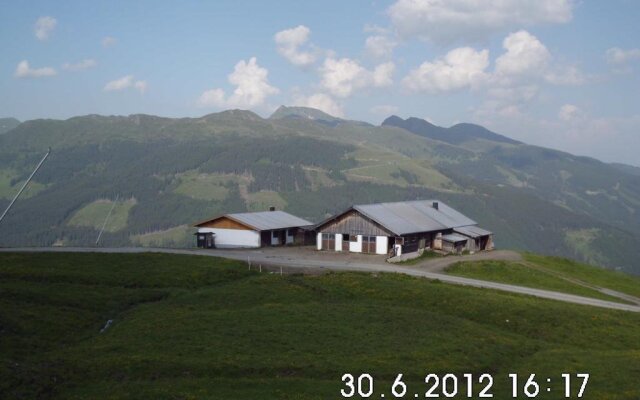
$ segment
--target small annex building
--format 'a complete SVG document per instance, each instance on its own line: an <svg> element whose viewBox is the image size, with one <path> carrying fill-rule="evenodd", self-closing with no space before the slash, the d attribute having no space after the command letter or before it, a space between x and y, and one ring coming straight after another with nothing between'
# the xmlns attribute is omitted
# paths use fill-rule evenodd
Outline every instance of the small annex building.
<svg viewBox="0 0 640 400"><path fill-rule="evenodd" d="M395 256L424 249L430 249L453 253L460 253L464 251L480 251L493 249L493 233L478 227L476 222L442 202L435 200L412 201L359 205L355 205L343 212L329 218L316 227L316 244L318 250L343 251L362 253L386 254Z"/></svg>
<svg viewBox="0 0 640 400"><path fill-rule="evenodd" d="M313 238L313 223L283 211L274 211L238 213L226 214L196 224L197 231L196 235L198 248L257 248L265 246L277 246L295 244L304 244L309 241L308 237Z"/></svg>

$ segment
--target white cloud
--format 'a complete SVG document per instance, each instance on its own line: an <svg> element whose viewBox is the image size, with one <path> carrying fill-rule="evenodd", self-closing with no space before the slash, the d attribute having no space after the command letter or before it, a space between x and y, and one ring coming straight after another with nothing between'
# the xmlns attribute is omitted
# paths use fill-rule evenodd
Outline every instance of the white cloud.
<svg viewBox="0 0 640 400"><path fill-rule="evenodd" d="M630 61L640 59L640 49L636 48L626 50L616 47L614 47L607 50L605 54L607 61L611 64L624 64Z"/></svg>
<svg viewBox="0 0 640 400"><path fill-rule="evenodd" d="M117 39L113 37L109 36L107 36L102 39L101 43L103 47L110 47L116 44L117 43Z"/></svg>
<svg viewBox="0 0 640 400"><path fill-rule="evenodd" d="M561 120L566 122L580 120L585 116L584 112L578 107L572 104L564 104L560 109L558 113L558 118Z"/></svg>
<svg viewBox="0 0 640 400"><path fill-rule="evenodd" d="M372 71L367 70L356 61L348 58L335 59L329 56L324 62L320 69L321 77L321 86L335 96L344 98L350 96L354 91L369 87L383 87L392 85L395 66L392 62L380 64Z"/></svg>
<svg viewBox="0 0 640 400"><path fill-rule="evenodd" d="M633 70L630 64L631 63L636 60L640 60L640 49L636 48L626 50L616 47L614 47L607 50L605 54L606 59L608 63L612 66L613 72L620 73L629 73L633 71Z"/></svg>
<svg viewBox="0 0 640 400"><path fill-rule="evenodd" d="M37 39L42 41L47 40L55 28L57 24L57 20L50 16L44 16L37 19L34 28L34 33Z"/></svg>
<svg viewBox="0 0 640 400"><path fill-rule="evenodd" d="M374 24L370 24L368 23L364 25L363 30L365 33L369 33L381 35L387 35L392 31L388 28L382 27L378 25Z"/></svg>
<svg viewBox="0 0 640 400"><path fill-rule="evenodd" d="M204 107L208 106L221 107L225 107L226 102L225 99L225 94L224 90L218 88L216 89L211 89L206 91L202 93L198 100L198 104Z"/></svg>
<svg viewBox="0 0 640 400"><path fill-rule="evenodd" d="M503 42L503 47L506 51L496 59L494 78L494 83L507 84L525 80L530 82L534 78L538 78L542 81L556 85L579 85L585 82L586 78L580 69L575 66L556 65L550 52L538 38L526 31L521 30L507 36Z"/></svg>
<svg viewBox="0 0 640 400"><path fill-rule="evenodd" d="M475 41L482 40L493 33L522 26L530 26L543 23L566 23L572 19L573 0L522 0L516 1L494 0L398 0L387 10L393 25L402 37L417 37L423 40L441 43L449 43L459 40L466 40Z"/></svg>
<svg viewBox="0 0 640 400"><path fill-rule="evenodd" d="M336 102L331 96L323 93L318 93L308 96L294 96L293 105L314 108L320 110L332 116L341 118L344 117L344 111L341 105Z"/></svg>
<svg viewBox="0 0 640 400"><path fill-rule="evenodd" d="M118 91L126 89L133 85L133 75L128 75L123 77L109 82L105 85L104 90L107 91Z"/></svg>
<svg viewBox="0 0 640 400"><path fill-rule="evenodd" d="M137 90L141 93L145 92L147 88L147 82L142 80L134 81L133 75L127 75L123 77L109 82L105 85L104 90L107 91L120 91L131 88L135 88Z"/></svg>
<svg viewBox="0 0 640 400"><path fill-rule="evenodd" d="M228 82L236 87L232 94L227 98L223 89L217 88L203 92L198 101L198 105L205 107L228 107L251 108L258 106L263 105L269 95L280 93L278 89L270 85L268 81L268 70L258 65L255 57L251 57L249 62L242 60L236 64L233 72L228 75Z"/></svg>
<svg viewBox="0 0 640 400"><path fill-rule="evenodd" d="M79 71L88 69L96 66L97 62L93 59L85 59L75 63L66 63L63 65L63 69L69 71Z"/></svg>
<svg viewBox="0 0 640 400"><path fill-rule="evenodd" d="M384 35L374 35L367 38L365 42L365 51L371 56L375 58L388 58L392 56L394 48L397 46L397 42L389 37Z"/></svg>
<svg viewBox="0 0 640 400"><path fill-rule="evenodd" d="M422 91L432 93L451 91L469 87L474 87L480 84L486 80L488 76L485 71L489 65L489 54L488 50L477 51L468 47L463 47L449 51L444 58L436 60L432 62L425 62L416 69L412 70L403 80L403 85L410 90L415 91Z"/></svg>
<svg viewBox="0 0 640 400"><path fill-rule="evenodd" d="M370 111L370 113L375 115L387 117L393 114L394 114L398 113L399 109L399 107L391 105L376 105L378 106L371 107L369 111Z"/></svg>
<svg viewBox="0 0 640 400"><path fill-rule="evenodd" d="M22 60L17 66L14 75L17 78L36 78L53 76L57 74L56 69L49 67L35 68L31 68L27 60Z"/></svg>
<svg viewBox="0 0 640 400"><path fill-rule="evenodd" d="M393 74L395 70L395 64L392 62L385 62L387 63L380 64L375 67L371 76L372 78L372 83L374 87L385 87L393 85Z"/></svg>
<svg viewBox="0 0 640 400"><path fill-rule="evenodd" d="M580 69L574 66L567 66L565 67L555 67L550 70L544 75L544 79L549 83L556 85L564 85L575 86L580 85L586 82L588 78L585 75Z"/></svg>
<svg viewBox="0 0 640 400"><path fill-rule="evenodd" d="M496 59L496 66L495 71L497 75L507 76L516 75L535 75L546 69L551 57L550 53L547 49L537 38L526 31L522 30L510 34L503 40L503 48L507 51Z"/></svg>
<svg viewBox="0 0 640 400"><path fill-rule="evenodd" d="M316 55L312 52L299 49L307 43L310 33L310 29L302 24L297 27L281 31L275 34L274 39L277 45L278 52L290 62L297 66L304 67L313 64L316 60Z"/></svg>

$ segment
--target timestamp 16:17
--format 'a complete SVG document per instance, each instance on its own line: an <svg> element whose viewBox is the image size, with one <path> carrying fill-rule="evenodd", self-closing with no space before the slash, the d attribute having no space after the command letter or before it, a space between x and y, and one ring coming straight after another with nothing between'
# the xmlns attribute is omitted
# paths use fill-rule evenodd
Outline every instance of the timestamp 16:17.
<svg viewBox="0 0 640 400"><path fill-rule="evenodd" d="M443 376L436 374L428 374L424 380L427 385L425 394L415 392L409 389L403 378L403 374L398 374L390 388L390 398L437 398L442 396L449 398L465 393L468 398L493 398L492 388L494 381L492 374L483 374L476 376L469 374L462 374L463 381L461 386L466 386L466 390L459 388L457 374L448 373ZM382 400L386 397L384 392L374 393L374 379L370 374L364 373L355 376L346 372L341 378L345 386L340 392L343 398L350 398L357 395L361 398L367 398L379 396ZM521 379L515 372L508 375L511 381L512 398L521 398L521 394L528 398L537 398L541 391L552 392L552 379L547 376L545 384L541 385L538 381L542 378L536 378L536 374L530 374L525 378ZM561 375L564 382L564 398L571 398L575 388L572 382L572 374L564 373ZM589 373L576 373L575 377L582 380L578 389L576 398L583 397L589 378ZM480 386L475 392L474 381Z"/></svg>
<svg viewBox="0 0 640 400"><path fill-rule="evenodd" d="M540 392L541 385L536 380L536 374L530 374L526 381L522 387L522 391L525 396L529 398L536 398ZM572 390L572 375L568 373L561 374L564 384L564 392L565 398L570 398ZM577 373L576 377L582 380L577 394L577 398L582 398L588 382L590 374L586 373ZM519 394L520 384L518 374L512 373L508 375L512 382L512 397L517 398ZM547 377L547 383L551 384L551 379ZM551 391L550 386L547 386L547 391Z"/></svg>

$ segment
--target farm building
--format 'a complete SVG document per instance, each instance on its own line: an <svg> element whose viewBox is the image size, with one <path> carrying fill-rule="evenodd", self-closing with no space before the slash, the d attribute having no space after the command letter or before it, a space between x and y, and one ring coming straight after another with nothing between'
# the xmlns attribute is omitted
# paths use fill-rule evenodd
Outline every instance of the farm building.
<svg viewBox="0 0 640 400"><path fill-rule="evenodd" d="M492 233L478 227L476 222L441 202L431 200L429 201L413 201L360 205L356 205L320 223L316 228L318 250L346 251L353 252L398 255L423 249L431 249L459 253L466 250L471 251L489 250L493 248Z"/></svg>
<svg viewBox="0 0 640 400"><path fill-rule="evenodd" d="M305 239L310 236L313 242L312 223L283 211L272 211L226 214L194 225L198 229L196 234L198 247L203 248L256 248L264 246L274 246L294 244L305 244Z"/></svg>

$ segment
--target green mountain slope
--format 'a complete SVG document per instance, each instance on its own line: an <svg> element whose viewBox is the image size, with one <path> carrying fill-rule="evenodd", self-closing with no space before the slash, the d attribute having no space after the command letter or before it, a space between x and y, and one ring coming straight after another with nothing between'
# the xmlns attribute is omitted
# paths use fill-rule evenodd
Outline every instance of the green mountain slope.
<svg viewBox="0 0 640 400"><path fill-rule="evenodd" d="M131 202L117 207L126 211L103 237L103 245L122 246L141 242L140 238L153 236L155 241L174 246L193 246L193 239L183 227L216 214L259 209L274 205L315 222L355 203L440 197L495 232L498 246L563 256L640 273L640 216L640 177L592 159L518 143L475 126L459 125L448 130L464 129L463 142L422 136L401 127L336 119L316 110L286 106L266 120L249 111L232 110L196 118L171 119L144 115L121 117L91 115L63 120L28 120L0 137L0 208L6 204L50 145L54 150L34 181L31 193L18 202L0 227L0 245L89 245L95 242L102 206L118 198ZM78 216L91 215L92 222L78 223Z"/></svg>
<svg viewBox="0 0 640 400"><path fill-rule="evenodd" d="M610 165L619 170L626 173L638 176L640 176L640 168L635 166L628 165L619 163L611 163Z"/></svg>
<svg viewBox="0 0 640 400"><path fill-rule="evenodd" d="M14 118L0 118L0 134L6 133L7 132L17 127L20 123L20 121Z"/></svg>
<svg viewBox="0 0 640 400"><path fill-rule="evenodd" d="M305 107L289 107L282 105L268 118L272 119L293 118L300 118L313 120L318 121L322 121L331 122L340 121L340 119L332 116L326 113L316 109Z"/></svg>
<svg viewBox="0 0 640 400"><path fill-rule="evenodd" d="M439 127L425 120L413 117L404 120L394 115L384 120L381 126L393 126L405 129L419 135L453 144L461 144L468 141L472 141L482 139L500 143L513 144L520 144L520 142L492 132L481 126L467 123L461 123L448 128Z"/></svg>

